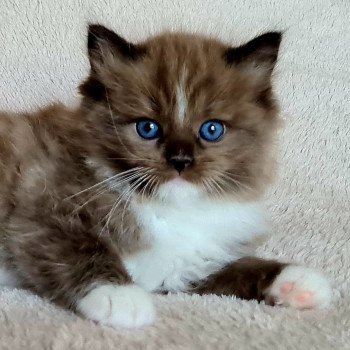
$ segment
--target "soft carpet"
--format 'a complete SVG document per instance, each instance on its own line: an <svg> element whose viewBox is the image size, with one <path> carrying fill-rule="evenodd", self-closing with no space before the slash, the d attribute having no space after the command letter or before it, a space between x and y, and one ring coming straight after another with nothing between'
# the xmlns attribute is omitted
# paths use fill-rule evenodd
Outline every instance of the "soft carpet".
<svg viewBox="0 0 350 350"><path fill-rule="evenodd" d="M181 1L161 0L122 1L104 0L73 0L61 1L1 0L0 8L0 108L16 110L31 109L56 99L72 104L77 100L76 85L87 74L88 66L85 51L85 26L88 21L98 21L115 29L130 39L138 39L163 29L196 31L220 37L232 43L240 43L265 30L280 29L285 31L279 64L275 76L276 91L281 101L285 127L281 132L280 177L266 199L268 214L271 219L272 237L257 249L260 256L294 261L323 269L333 282L335 301L327 311L297 311L285 308L276 308L228 297L175 295L155 297L159 316L155 325L143 330L129 331L104 328L55 307L39 298L21 290L0 289L0 349L254 349L350 349L350 253L350 206L349 202L350 164L350 2L346 0L255 0L239 1L185 0Z"/></svg>

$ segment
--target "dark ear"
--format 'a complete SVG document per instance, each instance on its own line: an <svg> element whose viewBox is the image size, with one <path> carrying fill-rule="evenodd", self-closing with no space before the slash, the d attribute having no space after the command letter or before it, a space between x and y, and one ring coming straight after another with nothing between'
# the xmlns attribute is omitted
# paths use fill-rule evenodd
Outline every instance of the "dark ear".
<svg viewBox="0 0 350 350"><path fill-rule="evenodd" d="M106 88L104 84L104 80L100 73L102 68L108 68L108 64L114 64L120 61L134 61L141 57L145 53L145 49L141 46L130 43L112 31L101 25L95 24L90 24L88 28L88 53L91 69L91 75L80 85L79 90L82 95L96 101L106 101Z"/></svg>
<svg viewBox="0 0 350 350"><path fill-rule="evenodd" d="M139 46L133 44L128 42L114 32L105 27L101 25L95 24L90 24L88 28L88 53L91 67L92 71L95 71L96 67L104 64L104 60L107 54L111 54L117 59L131 60L135 60L140 57L144 53L144 49Z"/></svg>
<svg viewBox="0 0 350 350"><path fill-rule="evenodd" d="M235 65L243 69L256 69L265 76L270 76L277 60L280 45L282 37L282 32L268 32L257 37L243 45L235 48L229 48L225 53L224 57L229 65Z"/></svg>

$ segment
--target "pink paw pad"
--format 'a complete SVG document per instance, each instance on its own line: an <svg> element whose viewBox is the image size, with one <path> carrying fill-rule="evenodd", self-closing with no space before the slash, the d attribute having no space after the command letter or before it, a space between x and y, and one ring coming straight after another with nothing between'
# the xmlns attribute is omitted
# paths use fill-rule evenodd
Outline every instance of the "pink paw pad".
<svg viewBox="0 0 350 350"><path fill-rule="evenodd" d="M308 292L302 292L295 295L295 304L301 309L313 308L315 303L314 302L314 293L312 292L306 291Z"/></svg>
<svg viewBox="0 0 350 350"><path fill-rule="evenodd" d="M313 297L314 293L310 291L300 290L301 289L295 286L295 282L285 282L281 285L280 290L281 296L283 296L284 302L290 304L294 305L300 309L309 308L313 306Z"/></svg>
<svg viewBox="0 0 350 350"><path fill-rule="evenodd" d="M327 307L330 302L332 294L329 282L318 272L309 268L290 265L283 270L276 278L266 295L265 299L267 304L272 305L281 305L294 307L298 309L321 308Z"/></svg>
<svg viewBox="0 0 350 350"><path fill-rule="evenodd" d="M286 294L292 291L293 287L294 287L294 283L290 282L286 282L281 286L280 290L282 294Z"/></svg>

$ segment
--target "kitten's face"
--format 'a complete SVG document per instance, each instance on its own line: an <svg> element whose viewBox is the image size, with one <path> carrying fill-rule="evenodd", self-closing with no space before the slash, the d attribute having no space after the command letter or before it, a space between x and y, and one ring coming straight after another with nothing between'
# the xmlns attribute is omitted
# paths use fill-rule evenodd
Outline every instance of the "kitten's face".
<svg viewBox="0 0 350 350"><path fill-rule="evenodd" d="M96 142L95 157L114 174L126 171L135 190L150 194L156 186L169 184L179 186L189 184L208 194L217 195L237 195L258 193L268 180L272 166L269 154L271 138L276 126L277 113L271 92L270 78L277 56L280 39L280 33L268 33L239 48L231 48L220 42L201 37L182 34L167 34L156 37L138 45L129 44L114 33L101 26L91 26L89 33L89 53L92 71L89 78L81 87L85 108L88 112Z"/></svg>

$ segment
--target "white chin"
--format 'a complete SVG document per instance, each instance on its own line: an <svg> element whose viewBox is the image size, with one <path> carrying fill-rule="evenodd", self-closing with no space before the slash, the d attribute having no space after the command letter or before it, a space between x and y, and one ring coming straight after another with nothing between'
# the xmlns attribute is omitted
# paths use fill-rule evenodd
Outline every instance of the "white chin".
<svg viewBox="0 0 350 350"><path fill-rule="evenodd" d="M187 181L180 178L176 178L169 181L165 183L160 186L157 192L157 197L161 200L165 202L174 203L179 203L190 202L194 201L200 197L204 194L203 189L199 186L191 183Z"/></svg>

